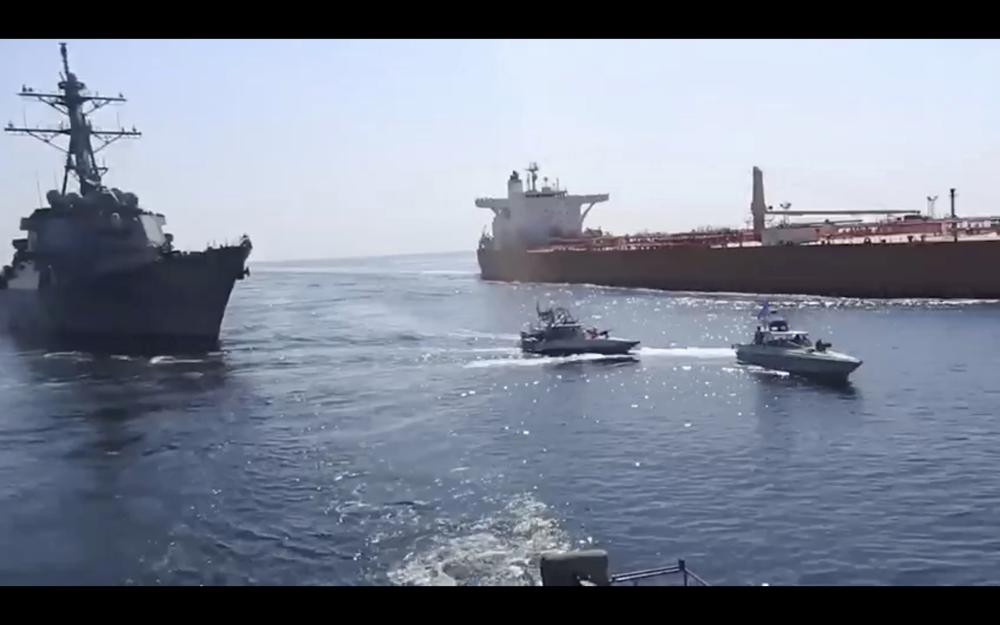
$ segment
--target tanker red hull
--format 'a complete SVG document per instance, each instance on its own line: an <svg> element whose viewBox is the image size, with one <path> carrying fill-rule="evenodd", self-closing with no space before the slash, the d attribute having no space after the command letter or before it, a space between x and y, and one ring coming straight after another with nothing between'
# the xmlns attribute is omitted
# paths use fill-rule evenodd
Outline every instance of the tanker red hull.
<svg viewBox="0 0 1000 625"><path fill-rule="evenodd" d="M580 283L608 286L686 291L798 294L868 298L957 298L1000 299L1000 240L922 243L731 247L680 245L641 249L503 251L482 247L477 253L483 279L524 282Z"/></svg>

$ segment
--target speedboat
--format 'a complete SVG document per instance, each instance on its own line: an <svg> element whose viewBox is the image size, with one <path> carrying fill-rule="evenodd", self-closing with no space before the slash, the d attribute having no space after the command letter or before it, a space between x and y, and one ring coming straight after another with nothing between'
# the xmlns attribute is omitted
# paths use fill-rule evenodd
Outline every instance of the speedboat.
<svg viewBox="0 0 1000 625"><path fill-rule="evenodd" d="M536 305L539 323L526 331L521 331L520 347L524 352L549 356L563 356L580 354L625 355L640 342L639 341L611 338L608 331L599 331L595 328L584 329L581 323L576 320L567 309L559 307L542 310Z"/></svg>
<svg viewBox="0 0 1000 625"><path fill-rule="evenodd" d="M786 320L775 312L769 310L766 303L757 318L761 322L757 327L752 344L734 345L738 362L755 365L803 377L838 382L846 381L847 377L862 364L861 360L846 354L830 350L831 344L818 340L813 344L806 331L790 330Z"/></svg>

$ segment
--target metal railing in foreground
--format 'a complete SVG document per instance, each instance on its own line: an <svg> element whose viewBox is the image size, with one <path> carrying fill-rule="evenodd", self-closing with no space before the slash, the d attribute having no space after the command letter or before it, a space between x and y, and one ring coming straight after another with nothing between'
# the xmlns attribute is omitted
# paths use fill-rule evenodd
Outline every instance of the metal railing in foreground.
<svg viewBox="0 0 1000 625"><path fill-rule="evenodd" d="M707 582L698 575L688 569L683 559L678 560L676 565L610 575L607 551L597 549L589 550L565 552L554 551L541 554L539 566L543 586L574 586L645 585L710 586Z"/></svg>
<svg viewBox="0 0 1000 625"><path fill-rule="evenodd" d="M630 584L634 586L645 585L658 585L709 586L709 584L699 576L687 568L685 561L681 559L675 565L611 575L609 579L611 585L621 585ZM662 583L662 582L681 582L677 584Z"/></svg>

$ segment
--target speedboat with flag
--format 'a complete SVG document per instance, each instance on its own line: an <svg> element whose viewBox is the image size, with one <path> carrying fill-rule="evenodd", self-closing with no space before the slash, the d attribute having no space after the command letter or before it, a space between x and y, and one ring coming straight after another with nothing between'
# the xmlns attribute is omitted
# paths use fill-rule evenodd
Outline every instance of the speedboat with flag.
<svg viewBox="0 0 1000 625"><path fill-rule="evenodd" d="M735 345L738 362L754 365L803 377L834 382L844 382L851 373L861 365L862 361L849 355L830 350L831 344L818 340L814 343L810 340L807 332L790 329L788 323L779 312L771 310L769 303L765 302L757 317L758 323L752 343Z"/></svg>

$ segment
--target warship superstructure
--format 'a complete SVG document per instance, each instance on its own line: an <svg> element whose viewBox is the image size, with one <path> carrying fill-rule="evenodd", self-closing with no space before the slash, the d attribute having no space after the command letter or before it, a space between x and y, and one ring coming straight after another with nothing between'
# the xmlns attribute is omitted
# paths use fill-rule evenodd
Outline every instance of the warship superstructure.
<svg viewBox="0 0 1000 625"><path fill-rule="evenodd" d="M213 348L218 344L221 324L235 282L250 274L245 264L253 245L245 234L237 243L187 253L174 249L172 234L164 233L165 216L143 209L136 194L105 186L102 177L108 169L97 164L95 154L117 140L141 135L133 129L101 130L93 128L88 116L105 105L126 101L123 96L105 97L90 93L69 67L66 45L61 43L62 70L56 93L43 93L23 86L20 96L50 105L69 120L53 128L18 127L8 123L5 131L34 137L66 152L62 188L46 193L48 206L38 208L19 223L26 236L13 241L15 251L12 262L0 273L0 324L15 335L83 344L93 342L164 348ZM72 176L78 183L79 192L67 191ZM54 142L58 138L69 138L65 150Z"/></svg>

